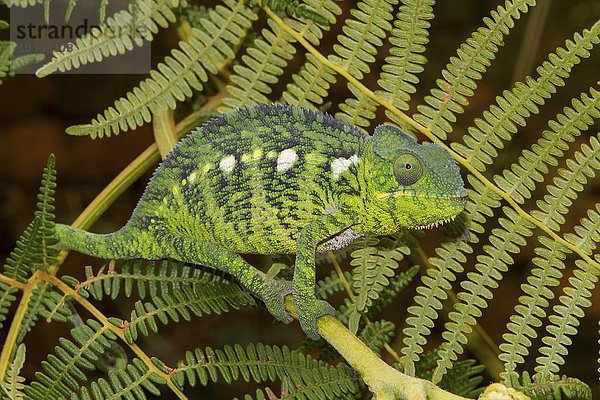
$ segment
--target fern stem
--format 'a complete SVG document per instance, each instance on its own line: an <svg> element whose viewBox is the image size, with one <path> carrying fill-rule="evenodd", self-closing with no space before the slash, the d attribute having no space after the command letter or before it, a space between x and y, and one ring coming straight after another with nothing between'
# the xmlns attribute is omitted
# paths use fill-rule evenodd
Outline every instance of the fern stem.
<svg viewBox="0 0 600 400"><path fill-rule="evenodd" d="M163 378L167 383L168 387L172 390L179 399L187 399L186 395L175 385L171 378L172 374L163 372L162 370L156 367L152 360L137 344L128 342L125 337L125 329L116 326L111 323L106 316L86 299L81 296L77 291L56 277L40 270L35 273L39 273L38 279L54 286L65 294L70 296L95 317L104 327L112 332L120 338L123 342L127 344L136 355L148 368L152 372Z"/></svg>
<svg viewBox="0 0 600 400"><path fill-rule="evenodd" d="M9 286L17 288L21 290L25 290L27 288L27 284L26 283L22 283L3 274L0 274L0 282L6 283Z"/></svg>
<svg viewBox="0 0 600 400"><path fill-rule="evenodd" d="M175 127L173 110L169 109L164 110L153 113L152 119L154 136L161 158L164 158L176 145L179 140Z"/></svg>
<svg viewBox="0 0 600 400"><path fill-rule="evenodd" d="M352 367L358 372L373 394L375 399L382 400L408 399L415 400L465 400L465 398L455 395L436 386L429 381L404 374L388 365L334 317L327 315L317 319L317 328L320 335L337 350ZM286 310L297 319L297 311L292 296L288 295L285 299Z"/></svg>
<svg viewBox="0 0 600 400"><path fill-rule="evenodd" d="M23 320L28 309L29 302L40 278L41 270L37 270L28 280L23 291L23 294L16 311L0 355L0 382L3 382L5 378L6 372L10 363L13 352L13 350L17 344L17 338L21 329Z"/></svg>
<svg viewBox="0 0 600 400"><path fill-rule="evenodd" d="M577 254L591 266L600 270L600 263L594 260L575 245L559 236L544 223L523 210L511 196L490 181L466 159L452 149L436 136L427 128L414 120L395 106L389 101L382 98L365 86L355 78L345 69L333 63L324 56L296 31L292 28L286 25L277 15L267 8L266 11L272 19L276 21L281 27L291 35L308 51L322 63L346 78L350 82L356 86L359 90L395 114L403 121L407 123L425 135L428 139L449 151L455 160L469 170L471 174L492 191L501 197L523 218L532 223L549 235L554 241L566 247ZM595 29L596 25L600 25L600 20L591 29Z"/></svg>

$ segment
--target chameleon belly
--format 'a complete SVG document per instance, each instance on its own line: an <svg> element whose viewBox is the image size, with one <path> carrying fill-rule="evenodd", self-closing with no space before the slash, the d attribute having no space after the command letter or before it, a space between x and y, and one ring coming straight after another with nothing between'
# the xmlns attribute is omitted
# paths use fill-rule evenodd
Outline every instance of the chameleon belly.
<svg viewBox="0 0 600 400"><path fill-rule="evenodd" d="M158 168L130 221L133 225L142 230L146 229L156 235L189 237L217 243L236 253L273 254L295 253L298 234L304 226L338 206L341 197L359 192L359 184L355 173L365 136L357 130L323 114L285 106L264 106L250 109L242 109L212 121L193 133L176 147ZM348 238L333 241L333 247L339 247L348 242Z"/></svg>

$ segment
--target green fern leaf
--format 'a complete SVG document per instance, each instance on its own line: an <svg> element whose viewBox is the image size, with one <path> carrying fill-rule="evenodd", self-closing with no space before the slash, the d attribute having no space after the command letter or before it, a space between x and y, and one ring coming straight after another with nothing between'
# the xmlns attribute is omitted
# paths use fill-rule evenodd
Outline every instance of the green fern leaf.
<svg viewBox="0 0 600 400"><path fill-rule="evenodd" d="M198 349L186 353L185 360L179 363L178 367L172 376L174 381L181 387L186 383L192 386L199 384L205 386L210 382L217 382L220 378L229 383L241 379L247 382L252 381L260 383L277 379L293 386L287 386L293 394L294 386L303 391L304 396L298 398L319 399L335 399L353 396L358 393L358 377L348 368L344 366L333 367L300 353L292 352L286 347L267 346L262 344L250 344L245 349L238 345L232 347L226 346L221 350L214 350L208 346L205 350Z"/></svg>
<svg viewBox="0 0 600 400"><path fill-rule="evenodd" d="M46 76L57 71L64 72L88 63L99 62L108 57L119 55L131 50L136 46L141 47L145 41L151 41L160 28L165 28L176 20L172 9L178 7L178 0L138 0L129 4L128 10L123 10L108 18L106 22L98 28L94 28L88 33L65 46L59 51L54 52L51 60L36 71L38 77Z"/></svg>
<svg viewBox="0 0 600 400"><path fill-rule="evenodd" d="M164 379L151 370L140 359L136 358L122 370L112 370L108 371L108 379L101 378L91 383L89 389L85 387L81 388L78 395L72 394L70 399L95 400L108 400L125 398L128 399L146 399L146 392L153 396L160 397L161 393L156 384L163 385L167 382Z"/></svg>
<svg viewBox="0 0 600 400"><path fill-rule="evenodd" d="M7 371L5 381L0 383L1 391L12 400L20 400L24 399L24 395L23 390L25 386L24 383L26 379L20 375L21 370L25 362L26 354L26 349L24 344L20 344L17 348L14 358Z"/></svg>
<svg viewBox="0 0 600 400"><path fill-rule="evenodd" d="M378 96L389 101L398 109L405 111L409 109L408 101L416 91L415 85L419 82L418 74L424 70L423 65L428 61L422 54L426 50L425 46L429 42L428 35L428 30L430 26L429 20L433 19L433 6L436 0L403 0L396 17L389 41L391 42L390 56L386 57L378 83L383 90L375 91ZM401 126L404 130L408 130L406 123L402 121L394 114L386 110L386 115L393 121Z"/></svg>
<svg viewBox="0 0 600 400"><path fill-rule="evenodd" d="M575 34L573 41L567 40L565 45L566 49L558 48L556 53L550 54L548 58L537 70L539 77L535 80L530 77L525 78L526 83L518 82L511 91L504 91L503 96L498 96L496 100L497 104L491 106L483 115L483 119L475 119L475 125L469 128L469 135L464 138L465 144L452 143L452 148L476 168L481 171L486 170L486 164L491 164L498 154L497 149L503 149L503 142L511 139L513 134L518 130L517 125L524 126L526 118L539 112L539 107L556 92L558 86L564 85L564 80L568 78L573 67L583 58L589 57L589 52L600 40L600 20L588 30L584 30L582 34Z"/></svg>
<svg viewBox="0 0 600 400"><path fill-rule="evenodd" d="M199 268L191 267L179 262L169 260L161 261L154 261L130 260L124 262L119 270L111 262L106 273L104 266L95 274L91 266L86 266L85 270L86 280L81 282L72 277L66 276L61 277L63 281L76 289L80 295L87 298L90 294L95 300L102 300L106 295L115 300L121 293L130 298L135 288L140 299L153 298L174 293L185 287L192 287L209 282L221 280L219 276Z"/></svg>
<svg viewBox="0 0 600 400"><path fill-rule="evenodd" d="M72 393L78 391L81 384L89 380L83 370L94 371L95 367L94 362L110 347L116 336L106 327L93 320L89 320L87 325L70 330L74 341L63 338L59 340L60 345L55 347L54 354L49 355L46 361L42 362L43 372L36 372L36 380L27 385L24 391L29 398L36 400L47 399L60 400L70 398Z"/></svg>
<svg viewBox="0 0 600 400"><path fill-rule="evenodd" d="M275 12L285 12L288 16L296 18L302 18L314 21L322 25L326 24L329 22L327 18L316 11L306 4L302 4L297 0L261 0L261 5L270 9Z"/></svg>
<svg viewBox="0 0 600 400"><path fill-rule="evenodd" d="M228 85L227 91L231 96L223 100L224 107L219 110L223 112L246 105L268 103L267 95L271 93L271 87L278 82L279 78L283 74L289 60L293 58L296 51L292 43L296 41L270 18L268 22L269 29L265 28L262 32L262 38L257 38L241 59L246 65L235 65L233 69L235 73L229 78L233 85Z"/></svg>
<svg viewBox="0 0 600 400"><path fill-rule="evenodd" d="M393 323L385 320L380 320L372 323L365 327L360 333L359 337L372 351L379 355L380 355L384 345L390 343L395 335L395 327Z"/></svg>
<svg viewBox="0 0 600 400"><path fill-rule="evenodd" d="M592 392L589 386L583 382L574 378L554 376L553 379L542 382L532 380L529 373L525 372L519 377L517 373L512 373L510 377L510 382L511 386L529 397L533 400L558 400L567 399L588 400L592 400Z"/></svg>
<svg viewBox="0 0 600 400"><path fill-rule="evenodd" d="M126 327L125 338L131 343L137 340L139 333L146 337L152 332L156 333L158 329L156 319L165 325L170 321L178 322L182 318L189 321L192 315L200 316L213 313L220 314L231 310L253 305L254 301L251 296L244 292L235 283L221 282L207 282L190 287L183 287L169 295L154 296L151 302L137 302L132 312L130 321L117 324Z"/></svg>
<svg viewBox="0 0 600 400"><path fill-rule="evenodd" d="M18 291L18 289L10 286L4 282L0 282L0 329L2 329L4 325L3 324L6 319L6 317L9 313L11 304L16 300L16 295L15 295Z"/></svg>
<svg viewBox="0 0 600 400"><path fill-rule="evenodd" d="M434 135L444 140L453 129L452 125L456 120L456 114L463 113L469 102L468 98L474 95L477 84L493 61L497 52L504 44L504 36L508 35L521 14L527 12L529 7L535 6L536 0L517 0L513 1L506 1L504 5L500 5L483 21L486 26L478 29L457 49L457 56L453 56L441 74L443 78L437 81L437 88L432 89L429 95L425 97L426 105L417 106L419 113L415 114L414 119L429 129Z"/></svg>
<svg viewBox="0 0 600 400"><path fill-rule="evenodd" d="M363 76L370 72L370 66L374 61L378 50L383 46L383 42L392 27L390 21L394 19L393 15L394 7L399 0L369 0L357 3L357 8L351 11L354 18L346 20L342 35L338 36L338 43L333 47L337 55L330 55L329 60L345 69L358 80L362 80ZM372 99L362 93L352 84L347 84L354 97L348 99L340 106L341 112L336 114L337 117L353 125L366 127L375 116L375 111L378 104Z"/></svg>
<svg viewBox="0 0 600 400"><path fill-rule="evenodd" d="M177 103L192 96L193 90L200 91L208 78L208 73L217 74L219 69L236 55L232 48L239 44L256 16L245 4L245 0L224 0L225 6L220 5L209 12L210 18L204 20L203 26L206 31L193 28L188 38L180 43L180 48L175 50L143 81L125 96L118 100L110 107L100 114L89 124L72 126L67 129L67 133L75 135L89 135L93 138L107 136L138 127L151 120L152 113L176 108Z"/></svg>
<svg viewBox="0 0 600 400"><path fill-rule="evenodd" d="M521 205L529 198L537 183L543 181L545 176L548 172L548 165L554 166L558 165L558 160L568 148L568 144L574 141L581 133L594 123L594 119L600 118L600 92L591 87L589 95L584 93L577 99L572 100L572 107L567 107L553 120L549 122L550 130L545 130L536 145L532 146L531 150L524 150L517 163L513 164L510 169L505 170L502 175L494 176L495 183ZM553 224L551 228L557 231L557 225Z"/></svg>
<svg viewBox="0 0 600 400"><path fill-rule="evenodd" d="M536 359L537 364L534 378L538 381L550 381L559 370L559 366L564 364L564 356L568 353L567 346L571 344L570 336L577 334L577 327L584 314L583 309L591 305L590 296L600 275L600 271L585 260L576 260L575 263L577 267L569 281L570 286L566 287L559 299L560 303L553 307L554 314L549 317L550 324L546 326L548 335L541 340L545 344L538 351L543 355ZM600 240L600 204L596 204L596 210L589 210L586 218L582 219L581 224L574 229L576 233L566 236L567 240L575 245L590 256ZM595 152L599 157L597 167L600 168L600 144Z"/></svg>
<svg viewBox="0 0 600 400"><path fill-rule="evenodd" d="M337 293L345 290L345 287L340 277L336 271L332 271L329 276L328 276L318 282L317 281L316 296L320 298L325 299ZM345 279L349 282L351 281L351 274L348 272L344 272Z"/></svg>
<svg viewBox="0 0 600 400"><path fill-rule="evenodd" d="M57 262L58 248L58 237L56 233L54 209L54 202L56 183L55 157L52 153L49 158L47 164L44 170L38 196L38 200L35 215L41 222L40 228L41 258L37 264L31 267L46 269Z"/></svg>
<svg viewBox="0 0 600 400"><path fill-rule="evenodd" d="M9 73L11 65L11 61L12 55L16 49L16 45L14 42L2 41L0 43L0 85L3 80Z"/></svg>
<svg viewBox="0 0 600 400"><path fill-rule="evenodd" d="M539 240L544 247L536 248L535 253L541 256L533 259L536 266L521 289L527 294L521 297L510 322L507 327L511 333L503 335L506 342L499 347L504 352L499 357L505 364L505 371L510 374L515 371L516 365L524 362L523 356L527 355L531 342L529 338L537 338L534 328L542 325L540 318L547 316L544 310L555 296L549 288L558 285L562 274L560 270L564 268L563 260L568 249L542 235ZM568 206L577 196L577 191L582 190L587 176L593 176L593 167L599 168L598 159L594 150L599 148L598 141L592 138L591 147L584 145L581 151L576 152L574 158L567 161L568 169L561 169L553 184L548 187L549 195L542 201L538 201L538 205L544 212L531 212L554 230L558 230L564 221L563 214L567 212ZM555 129L565 139L561 140L547 131L542 140L538 142L539 146L531 147L535 152L525 153L529 158L522 157L520 161L529 164L529 160L534 160L538 168L545 168L545 164L539 160L538 156L550 152L549 146L556 144L555 155L561 155L566 148L564 142L573 140L592 120L589 114L600 116L597 109L600 99L598 91L592 91L592 96L596 97L596 105L592 102L590 107L578 107L580 113L566 112L570 117L557 118L564 123L557 125L563 129ZM516 174L519 170L513 165L514 174L503 173L507 179L504 186L508 186L513 180L518 180L520 184L510 184L512 188L529 197L530 190L535 187L535 183ZM554 163L553 157L547 157L545 162ZM527 170L530 175L535 176L535 169ZM528 182L528 189L521 188L524 182ZM583 103L574 103L581 105L585 104L586 96Z"/></svg>

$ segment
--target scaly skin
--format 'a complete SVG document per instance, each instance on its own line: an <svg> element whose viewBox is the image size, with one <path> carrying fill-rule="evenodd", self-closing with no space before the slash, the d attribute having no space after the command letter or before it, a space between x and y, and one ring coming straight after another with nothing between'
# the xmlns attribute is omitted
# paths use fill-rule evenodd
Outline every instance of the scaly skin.
<svg viewBox="0 0 600 400"><path fill-rule="evenodd" d="M282 105L262 105L237 110L209 121L180 142L158 167L127 224L118 231L110 234L94 234L59 224L59 238L63 247L101 258L124 259L134 258L155 259L169 258L225 271L262 299L271 313L284 323L292 320L283 307L283 297L293 291L302 327L309 337L317 338L316 319L325 314L333 314L334 310L328 303L315 298L315 252L343 247L364 233L389 234L402 228L422 228L454 218L464 207L466 193L457 166L447 151L434 144L420 145L412 138L391 125L378 126L371 137L333 117L301 108ZM297 254L293 283L271 279L238 256L244 254Z"/></svg>

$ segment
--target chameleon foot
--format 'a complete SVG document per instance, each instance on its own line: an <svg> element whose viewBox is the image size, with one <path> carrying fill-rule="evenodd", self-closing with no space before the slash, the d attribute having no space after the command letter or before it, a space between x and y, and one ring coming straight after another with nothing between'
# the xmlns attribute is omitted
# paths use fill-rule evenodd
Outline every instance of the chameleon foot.
<svg viewBox="0 0 600 400"><path fill-rule="evenodd" d="M323 315L335 315L335 309L326 301L313 298L311 299L296 299L300 324L303 330L310 339L317 340L321 337L320 336L317 331L316 320Z"/></svg>
<svg viewBox="0 0 600 400"><path fill-rule="evenodd" d="M267 285L266 293L261 297L268 310L277 320L286 324L292 322L293 319L285 309L284 302L285 296L292 293L292 283L286 280L272 279Z"/></svg>

